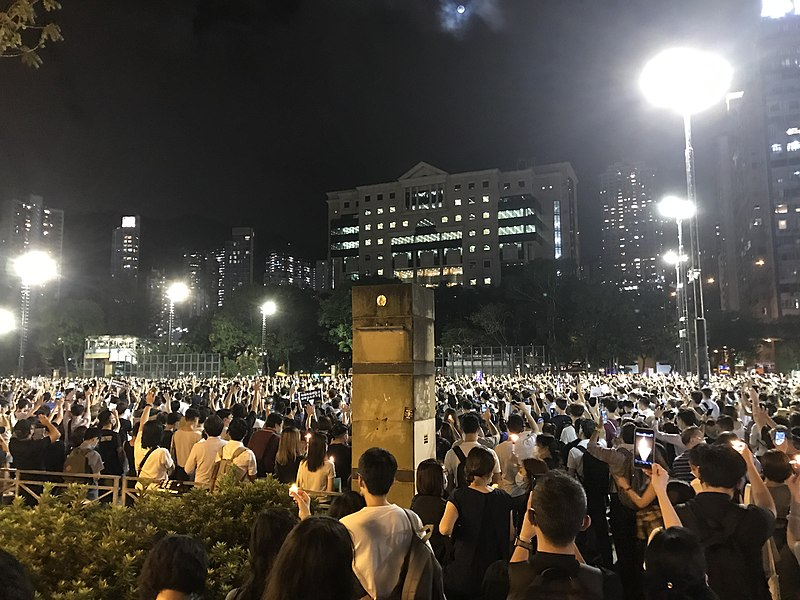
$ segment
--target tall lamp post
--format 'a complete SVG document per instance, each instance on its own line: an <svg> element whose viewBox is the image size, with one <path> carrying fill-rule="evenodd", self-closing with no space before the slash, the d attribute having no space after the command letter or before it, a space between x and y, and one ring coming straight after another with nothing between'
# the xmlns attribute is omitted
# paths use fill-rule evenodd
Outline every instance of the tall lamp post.
<svg viewBox="0 0 800 600"><path fill-rule="evenodd" d="M261 340L262 366L265 370L265 374L269 377L270 371L269 360L266 345L266 327L267 317L274 315L277 311L277 306L275 302L271 300L267 300L261 305L260 310L262 317Z"/></svg>
<svg viewBox="0 0 800 600"><path fill-rule="evenodd" d="M47 253L39 250L34 250L24 253L12 261L12 269L15 275L20 278L21 286L20 290L21 296L20 338L18 362L18 373L19 377L24 377L24 367L29 325L29 317L31 301L31 287L38 287L56 278L58 274L56 261Z"/></svg>
<svg viewBox="0 0 800 600"><path fill-rule="evenodd" d="M698 368L697 355L692 362L691 348L696 344L696 337L692 335L693 328L689 328L689 315L687 289L686 290L687 279L683 263L688 260L685 250L684 241L683 222L694 217L697 209L693 203L685 199L667 195L658 205L658 210L662 216L676 222L678 247L677 253L667 253L664 257L666 261L676 267L676 297L683 333L681 340L681 352L685 354L685 362L682 366L684 375L688 372L693 372L693 367Z"/></svg>
<svg viewBox="0 0 800 600"><path fill-rule="evenodd" d="M663 258L666 263L674 266L676 271L676 300L678 320L678 332L679 340L678 344L679 356L679 371L683 376L692 369L689 363L690 358L688 333L687 326L687 312L685 288L685 280L682 273L682 264L689 258L681 252L677 252L670 250L663 255Z"/></svg>
<svg viewBox="0 0 800 600"><path fill-rule="evenodd" d="M721 100L730 87L732 76L732 67L723 59L713 54L689 48L675 48L661 52L647 63L641 75L640 87L647 99L656 106L673 110L683 117L685 140L685 162L687 186L687 200L696 206L696 188L691 123L691 116L709 108ZM695 364L699 381L706 382L710 376L710 366L707 341L707 329L704 311L700 256L699 233L696 211L690 222L689 280L692 284L692 306L694 317Z"/></svg>
<svg viewBox="0 0 800 600"><path fill-rule="evenodd" d="M188 297L190 293L188 286L182 282L174 282L168 288L166 294L169 304L168 335L167 366L167 376L171 376L171 361L173 341L174 317L174 308L175 304L185 301Z"/></svg>

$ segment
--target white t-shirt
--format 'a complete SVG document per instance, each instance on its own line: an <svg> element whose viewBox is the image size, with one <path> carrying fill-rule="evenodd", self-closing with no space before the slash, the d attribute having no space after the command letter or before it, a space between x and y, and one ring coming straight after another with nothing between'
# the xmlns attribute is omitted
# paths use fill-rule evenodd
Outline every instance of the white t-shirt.
<svg viewBox="0 0 800 600"><path fill-rule="evenodd" d="M574 425L575 424L569 424L563 428L560 438L560 442L565 445L566 445L578 439Z"/></svg>
<svg viewBox="0 0 800 600"><path fill-rule="evenodd" d="M583 478L583 461L584 453L576 447L572 447L569 452L567 459L567 469L570 474L576 473L579 478ZM588 448L589 440L581 440L577 445L585 449ZM605 440L598 440L598 445L604 448L606 447Z"/></svg>
<svg viewBox="0 0 800 600"><path fill-rule="evenodd" d="M231 459L238 448L244 448L245 451L240 453L233 461L233 464L251 477L255 477L257 473L257 466L255 454L249 449L243 446L241 441L230 440L224 446L222 452L222 459ZM215 461L220 461L219 453Z"/></svg>
<svg viewBox="0 0 800 600"><path fill-rule="evenodd" d="M361 584L371 598L387 597L397 584L411 540L412 531L405 513L401 507L391 504L386 506L366 507L355 513L343 517L340 521L349 531L352 537L355 551L353 569ZM412 512L411 517L415 528L420 532L424 526L417 515Z"/></svg>
<svg viewBox="0 0 800 600"><path fill-rule="evenodd" d="M457 482L457 470L460 462L458 457L452 449L447 452L445 457L444 464L448 474L448 481L451 486L455 486ZM479 446L484 448L490 452L493 456L495 461L495 467L493 471L494 474L501 474L501 466L497 454L493 449L487 448L478 442L471 442L464 441L458 442L454 445L460 447L466 458L472 449Z"/></svg>
<svg viewBox="0 0 800 600"><path fill-rule="evenodd" d="M211 437L205 440L202 440L192 447L184 468L188 474L194 473L194 480L197 484L206 485L210 484L219 449L226 445L226 442L218 437Z"/></svg>
<svg viewBox="0 0 800 600"><path fill-rule="evenodd" d="M146 480L152 482L159 482L169 478L169 474L174 467L174 462L168 450L158 447L144 461L141 470L137 473L140 480ZM142 481L137 482L137 488L142 488ZM150 451L146 450L145 456Z"/></svg>
<svg viewBox="0 0 800 600"><path fill-rule="evenodd" d="M518 467L514 467L511 463L512 453L516 455L518 464L521 465L523 460L534 457L535 440L536 436L533 432L527 431L520 434L517 441L514 445L510 439L495 447L495 452L498 458L502 471L503 476L500 482L499 487L513 497L517 497L525 493L524 479L517 477L518 473Z"/></svg>
<svg viewBox="0 0 800 600"><path fill-rule="evenodd" d="M302 460L299 465L297 477L297 484L299 488L309 491L327 491L328 477L335 477L335 469L333 464L329 461L325 460L320 468L313 472L309 471L306 459Z"/></svg>

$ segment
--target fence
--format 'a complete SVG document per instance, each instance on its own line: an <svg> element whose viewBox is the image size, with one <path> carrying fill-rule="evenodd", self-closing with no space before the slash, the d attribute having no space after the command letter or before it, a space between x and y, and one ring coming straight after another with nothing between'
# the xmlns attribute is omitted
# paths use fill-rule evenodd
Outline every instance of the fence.
<svg viewBox="0 0 800 600"><path fill-rule="evenodd" d="M544 346L508 346L492 347L474 346L436 347L435 361L437 374L453 377L464 376L474 376L479 372L483 375L522 375L542 373L549 370Z"/></svg>
<svg viewBox="0 0 800 600"><path fill-rule="evenodd" d="M159 482L126 476L100 475L71 473L4 468L0 470L0 497L5 502L8 498L23 496L34 499L37 503L41 497L43 484L50 483L57 493L76 483L85 485L88 493L87 500L100 501L122 506L129 505L136 501L140 492L137 483L142 482L142 486L157 486ZM320 499L331 498L342 495L340 492L320 492L306 491L309 496ZM182 485L197 487L207 487L186 480ZM165 489L165 493L170 493Z"/></svg>
<svg viewBox="0 0 800 600"><path fill-rule="evenodd" d="M136 373L139 377L152 378L163 378L183 376L189 374L204 378L219 376L221 371L221 358L219 354L206 354L194 353L192 354L143 354L139 355Z"/></svg>

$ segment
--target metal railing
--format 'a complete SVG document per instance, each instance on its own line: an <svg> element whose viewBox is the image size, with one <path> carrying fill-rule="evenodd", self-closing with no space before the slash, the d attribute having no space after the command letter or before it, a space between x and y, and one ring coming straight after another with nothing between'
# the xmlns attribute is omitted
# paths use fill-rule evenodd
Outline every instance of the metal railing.
<svg viewBox="0 0 800 600"><path fill-rule="evenodd" d="M435 361L437 374L452 377L482 375L519 375L538 374L549 370L544 346L529 345L531 346L468 346L436 347L435 352Z"/></svg>
<svg viewBox="0 0 800 600"><path fill-rule="evenodd" d="M25 470L10 468L0 468L0 498L17 497L21 496L31 498L37 503L41 500L43 485L48 484L56 490L65 490L76 483L85 486L87 491L87 501L103 501L119 506L129 505L137 500L143 488L157 489L161 482L137 477L108 475L104 474L97 475L47 471ZM343 494L339 492L324 492L305 491L310 497L320 499L330 499ZM182 485L207 489L208 486L190 481L180 481Z"/></svg>

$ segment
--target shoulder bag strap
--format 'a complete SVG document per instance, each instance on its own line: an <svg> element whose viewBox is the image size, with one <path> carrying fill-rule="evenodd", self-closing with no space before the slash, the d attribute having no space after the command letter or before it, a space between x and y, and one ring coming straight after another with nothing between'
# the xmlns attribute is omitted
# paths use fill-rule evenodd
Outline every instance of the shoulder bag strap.
<svg viewBox="0 0 800 600"><path fill-rule="evenodd" d="M459 463L463 463L466 459L466 456L460 446L455 446L454 445L453 450L457 457L459 461Z"/></svg>
<svg viewBox="0 0 800 600"><path fill-rule="evenodd" d="M139 465L139 467L137 471L138 476L141 472L148 459L155 450L159 448L158 446L155 447L150 449L145 456Z"/></svg>

